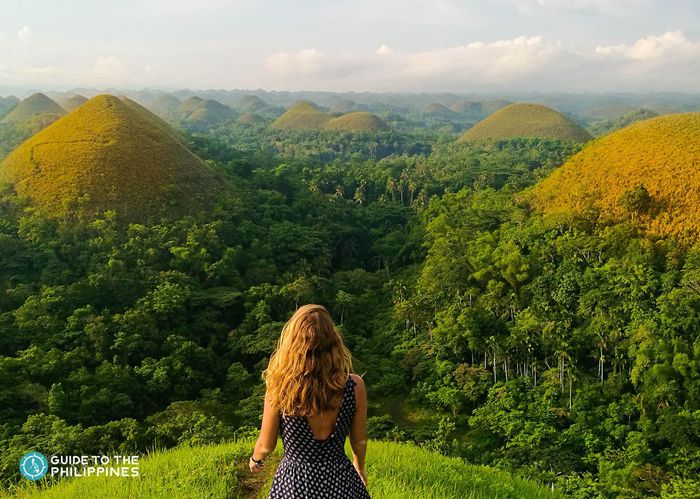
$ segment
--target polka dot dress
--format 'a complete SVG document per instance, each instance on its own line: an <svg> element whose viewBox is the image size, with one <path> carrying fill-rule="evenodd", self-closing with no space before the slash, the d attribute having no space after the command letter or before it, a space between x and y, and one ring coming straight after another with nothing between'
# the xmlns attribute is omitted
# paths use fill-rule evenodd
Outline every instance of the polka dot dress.
<svg viewBox="0 0 700 499"><path fill-rule="evenodd" d="M275 473L268 499L370 499L369 494L358 473L344 451L345 440L350 430L356 407L354 390L355 382L352 378L348 377L335 427L330 437L322 441L316 440L306 417L281 417L280 429L284 450L284 455Z"/></svg>

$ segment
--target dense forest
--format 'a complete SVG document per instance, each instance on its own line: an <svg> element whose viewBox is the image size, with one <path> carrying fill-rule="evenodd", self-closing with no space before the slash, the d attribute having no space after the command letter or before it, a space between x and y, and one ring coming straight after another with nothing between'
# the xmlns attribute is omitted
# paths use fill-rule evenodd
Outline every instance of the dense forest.
<svg viewBox="0 0 700 499"><path fill-rule="evenodd" d="M368 423L370 438L413 442L469 462L507 469L574 497L694 497L700 488L700 246L669 236L648 236L639 225L639 205L632 200L624 217L602 220L594 215L550 219L532 208L523 194L584 146L551 139L506 139L457 144L452 130L358 133L274 130L263 124L244 126L231 121L213 127L181 128L190 149L229 181L234 190L219 194L214 208L174 220L121 224L117 211L107 211L89 222L43 216L6 186L0 200L0 480L5 488L17 481L17 461L31 447L53 454L139 453L180 444L217 443L257 432L264 390L261 375L284 322L301 303L321 303L329 308L353 353L356 371L365 376L370 402ZM6 128L1 158L18 143L21 134Z"/></svg>

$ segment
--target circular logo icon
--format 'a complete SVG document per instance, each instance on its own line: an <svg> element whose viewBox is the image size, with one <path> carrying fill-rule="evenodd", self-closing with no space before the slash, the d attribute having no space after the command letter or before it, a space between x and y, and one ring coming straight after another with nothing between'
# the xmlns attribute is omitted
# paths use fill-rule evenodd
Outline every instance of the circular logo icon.
<svg viewBox="0 0 700 499"><path fill-rule="evenodd" d="M24 455L20 460L19 469L22 475L27 479L33 481L39 480L45 476L48 470L48 461L44 455L38 452L33 451Z"/></svg>

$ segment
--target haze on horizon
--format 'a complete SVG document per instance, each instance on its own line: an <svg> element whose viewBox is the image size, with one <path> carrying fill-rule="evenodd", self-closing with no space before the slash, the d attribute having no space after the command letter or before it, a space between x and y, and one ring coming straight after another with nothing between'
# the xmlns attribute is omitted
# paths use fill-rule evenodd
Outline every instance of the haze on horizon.
<svg viewBox="0 0 700 499"><path fill-rule="evenodd" d="M569 92L642 92L673 91L697 93L700 75L700 3L689 0L514 0L466 1L442 0L369 0L273 2L268 0L124 0L120 2L77 0L68 5L46 0L23 0L4 5L0 23L0 94L24 89L61 90L75 87L120 88L239 88L275 90L450 92L564 91Z"/></svg>

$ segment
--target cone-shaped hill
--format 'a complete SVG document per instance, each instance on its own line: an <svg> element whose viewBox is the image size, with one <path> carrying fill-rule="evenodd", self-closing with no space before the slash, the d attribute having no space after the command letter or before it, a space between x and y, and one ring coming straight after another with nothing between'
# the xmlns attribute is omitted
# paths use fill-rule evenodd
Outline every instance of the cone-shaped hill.
<svg viewBox="0 0 700 499"><path fill-rule="evenodd" d="M566 142L581 143L592 139L591 135L576 123L557 112L543 105L527 103L519 103L510 105L500 109L475 125L461 136L457 141L462 142L478 141L489 139L503 139L532 137L558 139Z"/></svg>
<svg viewBox="0 0 700 499"><path fill-rule="evenodd" d="M323 129L343 131L362 131L371 132L388 131L390 128L382 119L375 115L368 112L352 112L329 120L325 125Z"/></svg>
<svg viewBox="0 0 700 499"><path fill-rule="evenodd" d="M120 221L145 221L155 217L174 217L206 208L225 184L222 178L185 147L175 132L162 120L143 107L128 99L107 95L100 95L24 142L0 164L0 179L13 185L18 194L29 198L30 203L45 215L53 217L73 216L85 220L100 212L115 208Z"/></svg>
<svg viewBox="0 0 700 499"><path fill-rule="evenodd" d="M181 104L180 100L175 96L168 94L160 94L146 107L158 116L166 120L172 119L177 109Z"/></svg>
<svg viewBox="0 0 700 499"><path fill-rule="evenodd" d="M281 116L272 123L271 127L276 129L285 130L307 130L322 129L326 123L332 119L331 114L321 111L314 103L307 101L299 101L294 104Z"/></svg>
<svg viewBox="0 0 700 499"><path fill-rule="evenodd" d="M343 114L360 111L367 111L369 107L363 104L359 104L354 101L347 99L340 99L334 106L331 110L331 114Z"/></svg>
<svg viewBox="0 0 700 499"><path fill-rule="evenodd" d="M200 106L184 120L189 124L202 125L209 125L221 122L235 118L235 114L233 110L227 106L217 101L208 99L201 102Z"/></svg>
<svg viewBox="0 0 700 499"><path fill-rule="evenodd" d="M244 114L249 113L255 113L266 109L272 106L259 97L254 95L245 95L239 102L237 106L238 110Z"/></svg>
<svg viewBox="0 0 700 499"><path fill-rule="evenodd" d="M235 113L232 109L217 101L209 99L202 99L195 96L184 100L174 113L189 126L206 126L218 123L235 118Z"/></svg>
<svg viewBox="0 0 700 499"><path fill-rule="evenodd" d="M481 101L481 106L484 112L489 115L500 109L512 104L512 102L504 99L492 99L488 100Z"/></svg>
<svg viewBox="0 0 700 499"><path fill-rule="evenodd" d="M456 102L452 103L447 108L455 113L460 114L479 114L484 112L483 107L481 102L471 101L464 101L460 102Z"/></svg>
<svg viewBox="0 0 700 499"><path fill-rule="evenodd" d="M558 217L598 214L603 219L634 218L651 233L659 235L674 234L686 240L700 241L700 112L663 116L635 123L601 138L590 144L527 193L532 206L548 215Z"/></svg>
<svg viewBox="0 0 700 499"><path fill-rule="evenodd" d="M195 111L200 108L204 99L197 96L192 96L182 101L176 110L176 113L180 119L185 119Z"/></svg>
<svg viewBox="0 0 700 499"><path fill-rule="evenodd" d="M264 118L258 114L254 113L245 113L238 118L237 123L244 125L253 125L266 122Z"/></svg>
<svg viewBox="0 0 700 499"><path fill-rule="evenodd" d="M21 102L8 114L0 122L32 126L37 122L47 125L62 116L66 114L65 110L57 103L45 95L40 93L35 93L25 99Z"/></svg>
<svg viewBox="0 0 700 499"><path fill-rule="evenodd" d="M68 112L72 112L89 100L85 97L78 94L62 100L60 102L61 107Z"/></svg>
<svg viewBox="0 0 700 499"><path fill-rule="evenodd" d="M422 111L424 114L446 119L451 119L456 117L456 113L444 105L438 102L434 102L424 107Z"/></svg>
<svg viewBox="0 0 700 499"><path fill-rule="evenodd" d="M388 130L389 128L385 121L375 115L368 112L354 112L342 115L334 118L331 114L322 111L314 104L308 101L299 101L289 108L285 113L272 123L271 128L283 130L312 130L361 131L371 132Z"/></svg>
<svg viewBox="0 0 700 499"><path fill-rule="evenodd" d="M13 96L7 97L0 97L0 118L1 118L8 113L18 105L20 100Z"/></svg>

